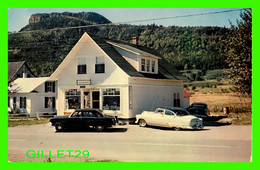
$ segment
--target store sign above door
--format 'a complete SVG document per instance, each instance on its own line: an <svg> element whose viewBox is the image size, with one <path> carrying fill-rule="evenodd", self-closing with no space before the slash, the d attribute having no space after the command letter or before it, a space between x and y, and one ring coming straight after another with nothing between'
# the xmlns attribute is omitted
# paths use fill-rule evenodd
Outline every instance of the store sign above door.
<svg viewBox="0 0 260 170"><path fill-rule="evenodd" d="M86 85L91 85L91 80L76 80L77 85L81 85L79 86Z"/></svg>

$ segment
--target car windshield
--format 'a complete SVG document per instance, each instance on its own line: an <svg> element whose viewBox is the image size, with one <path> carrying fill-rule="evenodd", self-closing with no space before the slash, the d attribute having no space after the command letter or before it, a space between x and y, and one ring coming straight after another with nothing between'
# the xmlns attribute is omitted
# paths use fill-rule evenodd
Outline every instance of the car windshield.
<svg viewBox="0 0 260 170"><path fill-rule="evenodd" d="M99 117L103 117L103 114L99 113L96 113L96 116Z"/></svg>
<svg viewBox="0 0 260 170"><path fill-rule="evenodd" d="M174 113L170 110L166 110L165 113L165 115L174 115Z"/></svg>
<svg viewBox="0 0 260 170"><path fill-rule="evenodd" d="M192 107L198 107L207 108L207 105L205 104L201 104L197 103L192 105L194 106Z"/></svg>
<svg viewBox="0 0 260 170"><path fill-rule="evenodd" d="M81 112L78 112L74 111L76 112L72 113L70 117L81 117Z"/></svg>

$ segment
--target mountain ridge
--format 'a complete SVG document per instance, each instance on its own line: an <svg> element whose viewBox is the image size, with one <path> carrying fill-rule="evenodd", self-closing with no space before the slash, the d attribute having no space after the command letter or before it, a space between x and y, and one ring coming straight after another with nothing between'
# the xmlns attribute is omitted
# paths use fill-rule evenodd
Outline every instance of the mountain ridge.
<svg viewBox="0 0 260 170"><path fill-rule="evenodd" d="M92 24L107 24L112 22L100 14L93 12L84 12L74 13L68 12L64 12L62 13L37 13L30 16L29 20L29 24L22 28L21 28L20 32L23 31L29 31L41 29L41 27L47 28L50 29L55 28L59 28L71 26L94 25ZM52 23L53 24L48 24L48 23Z"/></svg>

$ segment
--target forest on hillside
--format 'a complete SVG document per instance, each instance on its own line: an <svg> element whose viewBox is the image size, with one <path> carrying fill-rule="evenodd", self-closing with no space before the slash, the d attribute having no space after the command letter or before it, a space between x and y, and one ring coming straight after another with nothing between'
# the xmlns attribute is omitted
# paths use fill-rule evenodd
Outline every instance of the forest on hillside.
<svg viewBox="0 0 260 170"><path fill-rule="evenodd" d="M115 40L127 42L131 42L133 36L138 36L140 45L149 47L157 51L163 57L180 70L196 69L207 70L220 69L228 67L225 62L224 53L226 47L223 43L223 41L229 39L232 35L233 30L231 29L216 27L179 27L175 26L167 27L159 26L154 24L150 25L130 25L126 24L122 25L112 25L84 28L46 30L59 27L67 27L83 25L94 23L110 23L110 21L99 16L99 19L94 22L89 18L76 15L69 14L65 15L54 15L51 17L44 18L35 23L30 23L20 30L25 31L39 30L41 31L10 33L8 39L8 61L26 61L34 73L38 76L49 76L57 67L66 56L85 31L93 34ZM95 18L95 14L90 15Z"/></svg>

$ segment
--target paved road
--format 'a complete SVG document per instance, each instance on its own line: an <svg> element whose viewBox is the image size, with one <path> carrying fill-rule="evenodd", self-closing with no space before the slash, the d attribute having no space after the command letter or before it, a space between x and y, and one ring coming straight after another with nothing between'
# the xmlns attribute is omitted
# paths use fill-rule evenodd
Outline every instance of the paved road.
<svg viewBox="0 0 260 170"><path fill-rule="evenodd" d="M72 162L77 161L81 161L111 160L127 162L199 162L247 162L251 160L251 132L252 126L235 126L231 125L223 126L205 126L203 130L191 131L192 130L178 131L174 131L169 129L150 127L143 128L136 125L126 125L117 127L104 132L85 131L77 132L68 132L56 133L53 127L48 124L28 126L8 127L9 161L19 162L23 161L32 162L46 161L46 158L27 158L25 154L27 150L43 150L45 156L48 156L49 149L55 157L58 150L88 150L90 154L89 159L83 159L69 158L68 153L65 152L66 158L52 158L52 161L57 161L62 162L67 161Z"/></svg>

